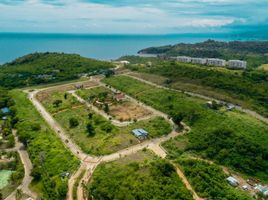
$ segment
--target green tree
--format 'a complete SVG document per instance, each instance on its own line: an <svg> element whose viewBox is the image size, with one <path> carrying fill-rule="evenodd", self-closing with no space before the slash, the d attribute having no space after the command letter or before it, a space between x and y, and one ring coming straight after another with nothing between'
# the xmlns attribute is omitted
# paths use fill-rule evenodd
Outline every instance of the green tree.
<svg viewBox="0 0 268 200"><path fill-rule="evenodd" d="M69 121L69 126L70 128L74 128L78 126L79 124L78 120L75 118L70 118Z"/></svg>
<svg viewBox="0 0 268 200"><path fill-rule="evenodd" d="M88 123L86 127L88 136L91 137L93 137L95 135L95 131L94 126L90 123Z"/></svg>
<svg viewBox="0 0 268 200"><path fill-rule="evenodd" d="M61 103L62 105L62 100L55 100L53 103L54 108L55 107L59 107L60 105Z"/></svg>
<svg viewBox="0 0 268 200"><path fill-rule="evenodd" d="M109 106L106 102L106 104L104 104L104 111L105 113L109 113L109 109L110 111Z"/></svg>

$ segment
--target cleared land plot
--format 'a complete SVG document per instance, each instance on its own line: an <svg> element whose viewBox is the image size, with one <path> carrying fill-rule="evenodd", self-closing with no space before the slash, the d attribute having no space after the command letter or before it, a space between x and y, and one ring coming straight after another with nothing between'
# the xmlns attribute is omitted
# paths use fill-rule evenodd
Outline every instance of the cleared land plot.
<svg viewBox="0 0 268 200"><path fill-rule="evenodd" d="M98 166L93 175L93 177L88 185L88 193L90 194L89 199L116 199L120 200L131 199L142 199L146 200L153 199L181 199L188 200L192 199L192 195L186 188L176 173L175 169L167 161L156 158L149 150L145 151L142 151L128 157L125 157L117 161L109 163L105 163Z"/></svg>
<svg viewBox="0 0 268 200"><path fill-rule="evenodd" d="M267 158L268 154L268 125L248 115L236 111L228 112L223 112L219 110L213 110L205 106L205 101L176 92L157 88L125 76L116 76L104 80L104 82L130 95L134 96L142 102L168 114L177 113L184 115L183 121L190 125L193 130L187 136L189 142L186 149L188 151L194 151L200 155L211 160L217 160L220 164L228 166L233 169L251 176L255 176L264 181L268 182L268 162ZM175 147L171 149L172 145L169 145L168 151L177 152L178 156L181 154L181 150Z"/></svg>
<svg viewBox="0 0 268 200"><path fill-rule="evenodd" d="M69 108L74 107L82 105L81 104L77 99L70 94L64 91L55 90L49 91L51 90L45 90L45 91L38 92L36 96L39 102L41 102L46 109L46 110L52 114L56 113Z"/></svg>
<svg viewBox="0 0 268 200"><path fill-rule="evenodd" d="M104 107L105 104L109 105L109 109L108 114L117 120L124 121L131 121L129 120L144 118L150 116L152 113L148 110L141 106L125 98L119 101L115 100L115 98L116 94L115 94L110 90L104 87L98 87L90 89L77 91L77 94L97 107L103 110L105 106ZM124 94L121 95L124 96Z"/></svg>
<svg viewBox="0 0 268 200"><path fill-rule="evenodd" d="M257 69L259 69L263 70L268 71L268 64L264 64L262 65Z"/></svg>
<svg viewBox="0 0 268 200"><path fill-rule="evenodd" d="M9 183L10 178L12 173L14 172L10 170L0 170L0 189L2 189L8 185Z"/></svg>
<svg viewBox="0 0 268 200"><path fill-rule="evenodd" d="M234 188L228 184L226 180L227 176L220 167L214 164L211 164L207 162L198 160L181 158L183 159L178 159L177 163L178 163L184 172L185 175L190 182L192 186L199 196L206 199L222 199L235 200L239 199L248 200L253 199L244 192Z"/></svg>
<svg viewBox="0 0 268 200"><path fill-rule="evenodd" d="M156 117L151 119L138 122L132 124L132 125L120 128L113 125L107 120L101 116L94 113L86 107L79 107L77 108L69 109L59 113L54 116L55 118L62 126L78 145L86 152L90 154L98 155L109 154L128 147L135 144L139 143L138 139L132 135L131 131L136 128L143 128L149 132L149 138L158 137L167 134L171 132L171 128L169 123L164 119L160 117ZM70 118L74 118L78 120L79 125L71 129L69 122ZM94 130L94 135L89 135L87 127L90 123Z"/></svg>

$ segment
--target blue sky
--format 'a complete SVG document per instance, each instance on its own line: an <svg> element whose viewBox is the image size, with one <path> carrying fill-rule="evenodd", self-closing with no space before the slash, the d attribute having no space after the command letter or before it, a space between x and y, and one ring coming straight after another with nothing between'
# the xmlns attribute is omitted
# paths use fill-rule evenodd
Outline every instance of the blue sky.
<svg viewBox="0 0 268 200"><path fill-rule="evenodd" d="M139 34L139 33L154 34L181 33L218 32L253 31L259 28L264 28L268 27L268 0L0 0L0 32L38 32L61 33L101 33L105 34L116 33Z"/></svg>

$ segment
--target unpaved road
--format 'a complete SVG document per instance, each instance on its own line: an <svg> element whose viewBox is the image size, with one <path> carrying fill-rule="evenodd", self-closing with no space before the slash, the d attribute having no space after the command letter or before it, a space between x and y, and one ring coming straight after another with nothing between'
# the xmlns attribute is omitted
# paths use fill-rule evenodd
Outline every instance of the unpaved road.
<svg viewBox="0 0 268 200"><path fill-rule="evenodd" d="M12 131L15 139L15 148L16 150L19 154L21 160L24 167L24 177L22 183L16 188L22 190L23 193L36 200L38 197L38 195L30 190L29 187L30 184L33 179L34 178L30 175L32 170L32 164L29 158L28 152L25 149L24 145L20 142L19 141L16 132L16 130L14 130ZM7 200L15 200L16 198L16 190L10 194L6 199Z"/></svg>
<svg viewBox="0 0 268 200"><path fill-rule="evenodd" d="M154 83L143 79L135 76L130 74L132 73L131 72L127 72L127 73L121 75L129 77L140 81L153 86L159 88L167 90L169 90L182 93L182 92L191 96L210 101L212 101L228 103L211 97L195 93L191 92L183 91L176 89L168 88ZM235 105L234 105L236 109L247 114L252 116L259 120L268 124L268 118L263 116L256 112L248 109L242 108L241 106Z"/></svg>

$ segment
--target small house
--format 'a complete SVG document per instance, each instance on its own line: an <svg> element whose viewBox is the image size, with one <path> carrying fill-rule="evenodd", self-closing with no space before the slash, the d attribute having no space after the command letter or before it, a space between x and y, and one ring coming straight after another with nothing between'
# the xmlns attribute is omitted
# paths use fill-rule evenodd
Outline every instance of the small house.
<svg viewBox="0 0 268 200"><path fill-rule="evenodd" d="M130 64L130 62L126 60L122 60L121 62L120 60L120 64L126 65Z"/></svg>
<svg viewBox="0 0 268 200"><path fill-rule="evenodd" d="M227 178L228 183L232 186L235 187L237 187L239 184L238 180L237 180L233 177L231 176Z"/></svg>
<svg viewBox="0 0 268 200"><path fill-rule="evenodd" d="M83 84L82 84L75 85L75 88L78 89L83 89L84 87L84 85Z"/></svg>
<svg viewBox="0 0 268 200"><path fill-rule="evenodd" d="M148 134L148 132L143 129L136 129L132 130L132 132L136 137L140 139L144 139L147 138Z"/></svg>
<svg viewBox="0 0 268 200"><path fill-rule="evenodd" d="M262 193L263 195L268 196L268 187L267 186L263 186L259 184L260 185L258 185L253 189L257 190L257 191Z"/></svg>

